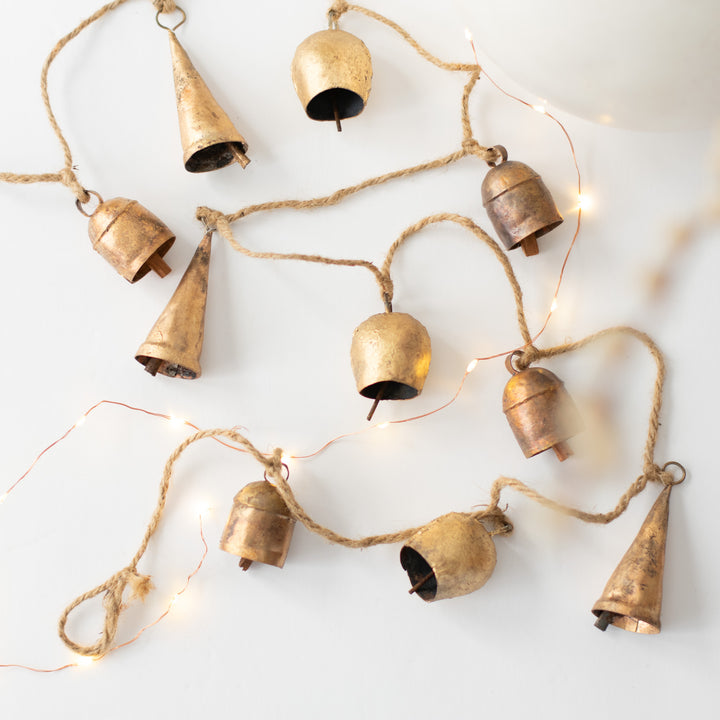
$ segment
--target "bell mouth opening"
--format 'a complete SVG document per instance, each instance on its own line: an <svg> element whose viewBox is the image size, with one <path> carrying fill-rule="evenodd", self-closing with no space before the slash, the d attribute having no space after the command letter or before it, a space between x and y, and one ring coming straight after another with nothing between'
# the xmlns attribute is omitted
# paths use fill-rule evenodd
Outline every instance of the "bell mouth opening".
<svg viewBox="0 0 720 720"><path fill-rule="evenodd" d="M185 168L188 172L197 173L206 172L222 168L230 164L236 160L236 156L233 150L243 154L247 152L247 146L239 142L223 142L214 144L199 150L192 154L185 164Z"/></svg>
<svg viewBox="0 0 720 720"><path fill-rule="evenodd" d="M382 389L382 400L397 400L412 399L418 395L418 390L410 385L390 380L385 381L380 381L367 386L360 391L361 396L371 399L375 399Z"/></svg>
<svg viewBox="0 0 720 720"><path fill-rule="evenodd" d="M616 615L610 621L611 624L621 629L642 634L658 634L660 631L660 627L640 619L624 615ZM603 610L594 610L593 613L599 617Z"/></svg>
<svg viewBox="0 0 720 720"><path fill-rule="evenodd" d="M160 373L169 377L177 377L183 379L194 379L198 376L196 372L182 365L155 358L149 356L139 355L135 359L147 368L148 363L153 363L157 365L153 370L152 374Z"/></svg>
<svg viewBox="0 0 720 720"><path fill-rule="evenodd" d="M558 220L539 228L531 233L528 233L528 236L533 235L538 238L548 233L560 225L563 221L563 218ZM527 238L522 238L516 239L518 240L507 249L511 250L521 247L522 242Z"/></svg>
<svg viewBox="0 0 720 720"><path fill-rule="evenodd" d="M162 257L167 253L172 246L176 238L173 236L159 247L153 254ZM150 272L151 268L147 261L139 268L139 269L130 282L133 283L143 278Z"/></svg>
<svg viewBox="0 0 720 720"><path fill-rule="evenodd" d="M306 110L307 115L313 120L326 121L335 120L335 109L340 120L356 116L360 114L364 108L364 102L360 95L350 90L342 88L333 88L324 91L315 96L308 104Z"/></svg>
<svg viewBox="0 0 720 720"><path fill-rule="evenodd" d="M437 593L437 579L431 567L427 562L417 551L410 547L405 546L401 549L400 558L401 565L407 573L413 588L424 578L428 578L413 592L426 601L432 601L435 597Z"/></svg>

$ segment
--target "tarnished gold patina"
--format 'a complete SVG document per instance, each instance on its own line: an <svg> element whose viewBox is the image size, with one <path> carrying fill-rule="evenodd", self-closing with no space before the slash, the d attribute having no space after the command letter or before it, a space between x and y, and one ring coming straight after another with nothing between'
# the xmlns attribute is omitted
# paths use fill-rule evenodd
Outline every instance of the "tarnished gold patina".
<svg viewBox="0 0 720 720"><path fill-rule="evenodd" d="M426 328L409 314L392 312L373 315L355 329L351 346L351 364L358 392L365 397L380 400L410 399L418 395L422 390L429 369L431 358L431 343Z"/></svg>
<svg viewBox="0 0 720 720"><path fill-rule="evenodd" d="M119 197L106 201L101 201L90 217L88 231L94 249L103 257L127 280L132 283L142 278L152 269L162 278L170 272L170 268L163 258L175 241L175 235L159 218L134 200Z"/></svg>
<svg viewBox="0 0 720 720"><path fill-rule="evenodd" d="M607 584L601 597L595 604L592 611L597 617L596 626L603 631L611 624L629 631L645 634L660 633L663 578L671 486L666 486L652 507L637 536L617 567Z"/></svg>
<svg viewBox="0 0 720 720"><path fill-rule="evenodd" d="M177 39L171 30L169 34L180 131L185 169L194 173L205 172L221 168L236 161L244 168L250 161L246 154L248 146L245 140L235 128L230 119L218 104Z"/></svg>
<svg viewBox="0 0 720 720"><path fill-rule="evenodd" d="M371 90L372 66L370 54L364 43L354 35L338 29L328 29L316 33L308 37L298 46L292 64L292 77L296 92L308 116L316 120L335 120L340 131L339 120L359 115L364 108Z"/></svg>
<svg viewBox="0 0 720 720"><path fill-rule="evenodd" d="M503 393L503 410L517 441L526 457L531 457L552 447L559 460L563 461L573 453L566 441L582 430L582 422L575 405L561 380L553 373L543 368L529 368L518 373L512 365L513 354L506 359L506 365L513 376L508 382Z"/></svg>
<svg viewBox="0 0 720 720"><path fill-rule="evenodd" d="M547 233L559 225L563 220L549 191L539 175L527 165L516 161L507 161L507 151L501 146L495 146L500 150L503 161L489 170L482 184L482 194L483 204L495 229L506 249L510 250L522 246L526 255L538 254L537 238Z"/></svg>
<svg viewBox="0 0 720 720"><path fill-rule="evenodd" d="M135 358L153 375L159 372L167 376L190 379L198 378L201 373L200 358L204 335L204 324L208 282L212 234L208 233L200 243L188 267L169 302L154 325L146 340L137 351Z"/></svg>
<svg viewBox="0 0 720 720"><path fill-rule="evenodd" d="M484 585L491 575L496 564L496 552L494 542L490 534L478 520L467 515L458 513L449 513L434 520L415 534L401 549L400 557L401 565L407 572L412 586L411 590L427 602L460 596L475 591Z"/></svg>
<svg viewBox="0 0 720 720"><path fill-rule="evenodd" d="M231 512L220 542L220 549L240 557L240 566L244 571L255 561L282 568L287 555L295 523L283 499L274 487L267 481L249 483L235 496Z"/></svg>

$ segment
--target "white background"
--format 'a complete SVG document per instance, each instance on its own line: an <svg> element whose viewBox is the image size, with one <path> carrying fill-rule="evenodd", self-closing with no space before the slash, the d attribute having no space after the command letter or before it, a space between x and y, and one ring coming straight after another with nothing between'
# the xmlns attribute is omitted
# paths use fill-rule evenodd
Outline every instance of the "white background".
<svg viewBox="0 0 720 720"><path fill-rule="evenodd" d="M674 229L700 216L717 193L718 161L710 131L647 133L607 128L558 112L573 137L586 191L593 199L542 346L577 339L610 325L630 323L652 334L667 356L668 378L656 460L685 463L690 479L673 493L666 563L662 634L654 637L594 628L590 610L658 492L651 486L616 523L601 528L562 518L510 492L504 496L517 531L496 541L499 563L488 585L470 596L429 604L410 596L395 546L356 551L335 547L298 526L285 569L255 566L245 574L217 545L235 492L263 475L255 461L207 441L192 447L178 462L165 517L139 569L153 576L156 591L122 616L117 638L123 642L160 615L202 554L196 511L207 504L208 560L167 618L132 645L93 665L44 676L13 668L0 671L2 717L215 717L223 714L261 718L604 717L711 715L718 697L717 443L717 224L698 234L671 264L668 288L662 297L649 294L650 277L667 262ZM214 238L201 379L184 381L145 374L133 355L166 303L203 233L193 214L199 204L230 212L257 201L318 196L368 177L445 155L460 146L459 101L465 77L432 68L386 27L351 13L340 24L363 39L372 53L375 76L370 102L362 116L345 122L343 132L306 118L293 91L288 69L297 43L326 24L324 2L186 3L189 21L177 34L213 92L249 142L252 163L198 176L182 170L167 39L155 24L151 2L129 2L71 42L50 71L50 94L85 186L104 195L136 198L171 225L178 238L167 258L174 272L129 285L92 250L71 193L60 185L1 186L3 347L1 492L93 403L106 398L189 419L202 428L241 426L256 447L306 455L336 435L363 429L369 402L355 393L348 353L352 329L382 306L371 274L361 270L247 259ZM640 470L655 367L642 345L604 343L544 364L562 377L583 413L587 430L572 443L577 455L561 465L550 455L524 460L501 413L501 394L508 376L501 359L479 364L455 405L426 419L353 436L309 461L291 461L291 483L311 516L348 536L394 531L485 502L494 477L511 474L556 498L596 511L608 511ZM106 404L41 461L0 508L0 662L50 668L75 660L56 636L56 619L67 603L123 567L135 552L154 505L164 461L189 430ZM471 357L509 350L520 342L505 276L485 246L456 227L435 227L409 240L394 263L395 310L411 313L427 326L433 342L433 364L422 396L413 401L381 404L376 421L400 419L436 408L452 396ZM326 210L261 214L234 225L238 238L252 248L366 258L379 262L400 231L429 213L449 211L468 215L490 230L479 194L486 167L474 158L448 168L386 185ZM0 170L57 172L63 159L43 113L37 85L42 61L57 39L97 8L93 0L5 4L1 32ZM576 181L567 143L554 122L504 97L483 78L471 102L475 136L484 145L500 143L543 175L567 221L542 241L539 257L510 257L524 289L531 330L541 326L575 225ZM463 27L476 21L434 3L391 0L373 6L406 27L433 52L448 60L471 61ZM92 643L102 620L98 603L76 612L69 629L78 640ZM540 99L487 64L495 78L533 103Z"/></svg>

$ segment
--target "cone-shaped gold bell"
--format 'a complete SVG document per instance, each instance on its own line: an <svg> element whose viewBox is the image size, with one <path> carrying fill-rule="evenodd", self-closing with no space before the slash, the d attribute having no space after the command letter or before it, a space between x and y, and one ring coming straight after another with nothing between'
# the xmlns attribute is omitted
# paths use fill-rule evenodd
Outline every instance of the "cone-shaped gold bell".
<svg viewBox="0 0 720 720"><path fill-rule="evenodd" d="M240 557L240 567L246 571L253 561L256 561L282 568L287 555L295 523L284 501L276 489L267 481L249 483L235 496L231 512L220 542L220 549Z"/></svg>
<svg viewBox="0 0 720 720"><path fill-rule="evenodd" d="M412 586L411 590L427 602L460 596L475 591L484 585L491 575L496 564L496 551L492 537L479 520L461 513L450 513L436 519L417 532L401 549L400 557L401 565L407 572Z"/></svg>
<svg viewBox="0 0 720 720"><path fill-rule="evenodd" d="M154 376L158 371L166 376L193 379L201 375L200 357L204 334L204 325L212 234L208 232L201 242L173 295L150 332L146 340L137 351L135 358Z"/></svg>
<svg viewBox="0 0 720 720"><path fill-rule="evenodd" d="M162 221L136 201L120 197L106 201L102 201L90 217L88 231L94 249L112 265L127 280L132 283L142 278L152 269L162 278L170 272L170 268L162 259L176 240L174 234Z"/></svg>
<svg viewBox="0 0 720 720"><path fill-rule="evenodd" d="M489 170L482 184L482 199L488 215L505 248L509 250L522 246L526 255L538 254L537 238L547 233L559 225L563 220L548 189L538 174L528 166L516 161L507 161L507 153L502 146L498 146L504 161Z"/></svg>
<svg viewBox="0 0 720 720"><path fill-rule="evenodd" d="M298 46L292 64L292 77L296 92L308 116L315 120L334 120L341 131L340 120L358 115L364 108L370 92L372 76L372 64L369 51L362 41L354 35L338 29L328 29L316 33L308 37Z"/></svg>
<svg viewBox="0 0 720 720"><path fill-rule="evenodd" d="M604 631L610 623L625 630L645 634L660 633L661 626L662 589L671 486L666 486L651 509L634 541L620 562L607 584L601 597L595 604L592 611L598 618L595 626Z"/></svg>
<svg viewBox="0 0 720 720"><path fill-rule="evenodd" d="M559 460L563 461L573 453L566 441L582 430L582 422L574 402L565 388L563 382L553 373L543 368L530 368L517 372L512 364L512 354L506 359L506 365L513 375L506 385L503 395L503 409L514 435L524 454L528 458L552 448Z"/></svg>
<svg viewBox="0 0 720 720"><path fill-rule="evenodd" d="M376 400L369 418L380 400L411 399L421 392L428 373L431 359L431 342L426 328L409 314L392 312L373 315L354 330L351 347L351 364L358 392L365 397Z"/></svg>
<svg viewBox="0 0 720 720"><path fill-rule="evenodd" d="M248 145L245 140L234 127L230 119L218 104L177 39L171 30L169 34L179 122L185 169L190 172L197 173L220 169L236 160L244 169L250 161L246 154Z"/></svg>

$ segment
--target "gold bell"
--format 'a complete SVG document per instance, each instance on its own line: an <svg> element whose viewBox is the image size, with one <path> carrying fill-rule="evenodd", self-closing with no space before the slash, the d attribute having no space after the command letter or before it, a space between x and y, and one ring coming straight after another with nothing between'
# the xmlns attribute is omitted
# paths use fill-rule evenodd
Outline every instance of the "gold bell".
<svg viewBox="0 0 720 720"><path fill-rule="evenodd" d="M199 377L201 373L200 360L204 334L204 322L206 303L212 233L208 233L201 242L173 295L135 356L136 360L145 366L146 371L154 376L159 372L167 376L192 379Z"/></svg>
<svg viewBox="0 0 720 720"><path fill-rule="evenodd" d="M136 201L119 197L104 202L97 193L91 191L101 202L89 218L88 232L94 249L118 271L129 282L134 283L152 270L164 278L171 270L163 258L175 241L175 235L162 221ZM78 208L87 215L82 209L78 202Z"/></svg>
<svg viewBox="0 0 720 720"><path fill-rule="evenodd" d="M338 29L327 29L307 37L297 48L291 67L294 88L309 118L316 120L335 120L338 131L342 130L340 120L358 115L363 111L371 89L372 67L370 54L364 43L354 35Z"/></svg>
<svg viewBox="0 0 720 720"><path fill-rule="evenodd" d="M604 631L610 623L622 629L644 634L657 634L661 629L662 588L669 510L669 499L672 486L675 482L665 487L651 509L634 541L622 559L608 582L600 599L595 603L592 612L598 619L594 625Z"/></svg>
<svg viewBox="0 0 720 720"><path fill-rule="evenodd" d="M518 372L512 365L513 352L506 360L506 366L513 376L508 382L503 392L503 409L514 435L527 459L552 448L561 462L573 454L566 441L582 430L582 423L575 405L561 380L553 373L543 368L529 368Z"/></svg>
<svg viewBox="0 0 720 720"><path fill-rule="evenodd" d="M355 329L351 346L351 364L358 391L362 396L375 399L368 418L370 420L380 400L393 400L414 398L421 392L429 369L431 358L431 342L426 328L409 314L392 312L373 315Z"/></svg>
<svg viewBox="0 0 720 720"><path fill-rule="evenodd" d="M240 567L245 571L256 561L282 568L287 555L295 523L284 501L274 486L265 480L248 484L234 497L233 506L219 545L220 549L240 557Z"/></svg>
<svg viewBox="0 0 720 720"><path fill-rule="evenodd" d="M450 513L436 519L417 532L401 549L400 559L403 569L407 571L412 586L409 593L415 593L427 602L460 596L475 591L484 585L491 575L496 564L496 552L494 542L490 534L479 520L464 514Z"/></svg>
<svg viewBox="0 0 720 720"><path fill-rule="evenodd" d="M246 141L238 132L227 115L218 104L177 39L174 32L170 30L169 34L179 122L185 169L190 172L196 173L209 171L221 168L235 161L245 168L250 161L246 154L248 147Z"/></svg>
<svg viewBox="0 0 720 720"><path fill-rule="evenodd" d="M510 250L521 246L527 256L538 254L537 238L547 233L559 225L563 220L548 189L538 174L525 164L515 161L507 161L507 152L504 147L497 145L496 149L500 152L503 161L497 166L492 165L482 184L482 194L483 204L494 227L506 249Z"/></svg>

